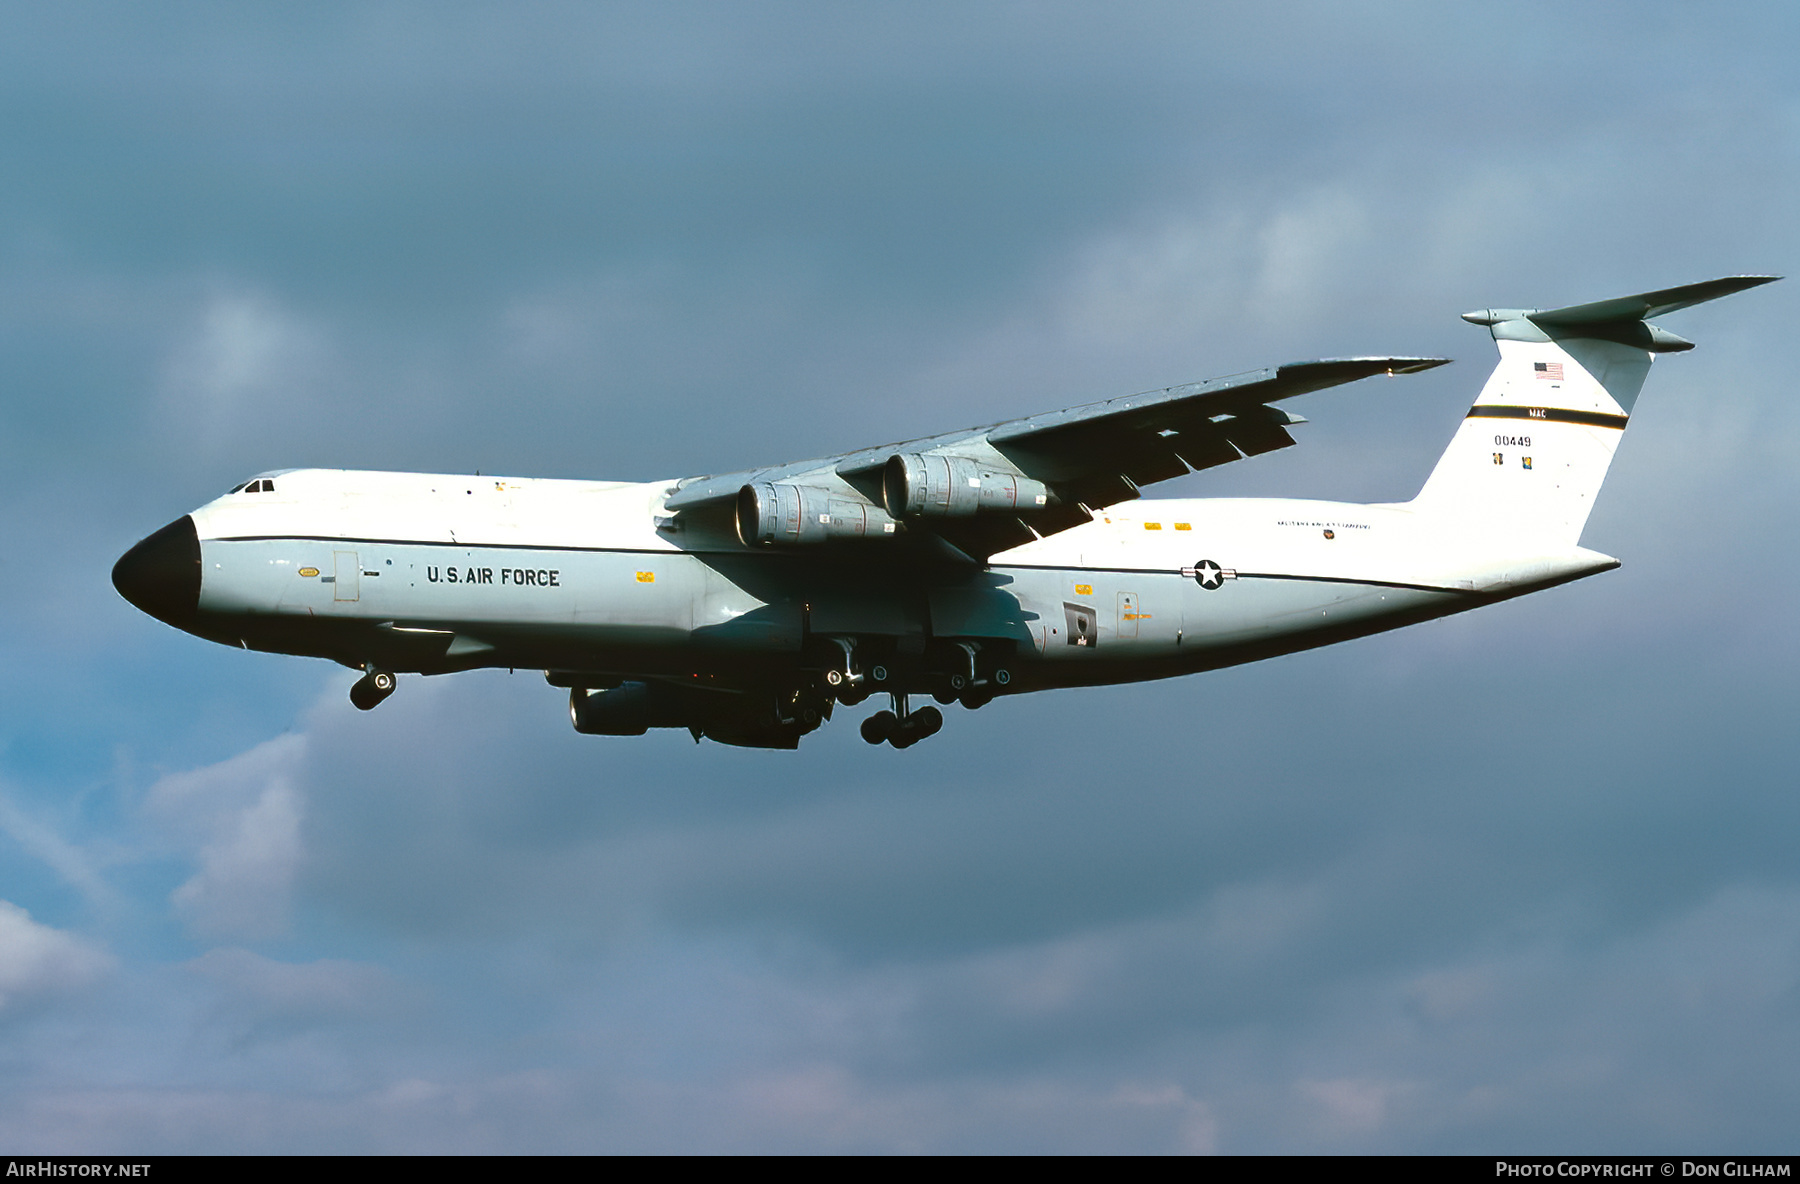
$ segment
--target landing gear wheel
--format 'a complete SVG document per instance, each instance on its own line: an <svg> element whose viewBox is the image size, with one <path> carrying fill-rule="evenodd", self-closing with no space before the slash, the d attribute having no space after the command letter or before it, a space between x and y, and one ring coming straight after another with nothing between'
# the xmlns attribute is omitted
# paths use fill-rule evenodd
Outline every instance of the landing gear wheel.
<svg viewBox="0 0 1800 1184"><path fill-rule="evenodd" d="M887 740L899 724L899 720L892 711L882 710L864 719L860 726L860 732L863 739L871 745L877 745Z"/></svg>
<svg viewBox="0 0 1800 1184"><path fill-rule="evenodd" d="M887 739L895 749L905 749L939 731L943 724L942 714L936 707L926 707L913 712L904 720L896 719L889 729Z"/></svg>
<svg viewBox="0 0 1800 1184"><path fill-rule="evenodd" d="M396 678L390 671L372 670L351 687L349 695L352 704L360 710L370 710L379 704L392 694L396 686Z"/></svg>

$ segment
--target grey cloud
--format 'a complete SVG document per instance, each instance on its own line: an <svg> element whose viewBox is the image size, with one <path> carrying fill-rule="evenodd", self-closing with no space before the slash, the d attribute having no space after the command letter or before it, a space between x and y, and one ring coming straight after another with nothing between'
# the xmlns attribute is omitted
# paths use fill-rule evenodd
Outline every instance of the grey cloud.
<svg viewBox="0 0 1800 1184"><path fill-rule="evenodd" d="M265 938L285 932L291 886L304 856L300 833L306 803L291 772L304 755L305 738L286 734L210 768L164 777L150 790L145 803L147 813L191 843L200 868L172 894L172 903L198 932L215 937Z"/></svg>
<svg viewBox="0 0 1800 1184"><path fill-rule="evenodd" d="M1201 679L998 702L907 754L866 749L843 718L795 755L577 737L538 675L409 679L377 713L353 713L335 668L205 646L136 615L105 583L128 543L258 469L308 464L647 478L816 454L1294 358L1389 350L1456 356L1459 366L1309 398L1305 446L1186 481L1169 493L1404 499L1416 489L1488 369L1493 345L1455 315L1470 307L1583 300L1733 271L1791 270L1796 165L1790 7L1470 10L1299 4L1225 11L1169 6L531 8L500 14L424 7L21 12L0 54L0 487L9 520L0 745L14 821L54 818L64 873L25 860L14 892L39 930L129 968L13 1025L18 1052L0 1079L12 1142L69 1149L1430 1150L1769 1146L1791 1127L1794 1052L1793 549L1786 544L1797 423L1780 350L1798 298L1781 285L1670 318L1701 349L1659 363L1587 533L1623 570L1464 618ZM66 893L68 868L127 900L130 930Z"/></svg>
<svg viewBox="0 0 1800 1184"><path fill-rule="evenodd" d="M365 1010L388 990L390 976L380 968L339 960L320 960L305 964L282 963L240 948L216 948L189 963L192 970L218 983L249 1006L276 1014L321 1016Z"/></svg>

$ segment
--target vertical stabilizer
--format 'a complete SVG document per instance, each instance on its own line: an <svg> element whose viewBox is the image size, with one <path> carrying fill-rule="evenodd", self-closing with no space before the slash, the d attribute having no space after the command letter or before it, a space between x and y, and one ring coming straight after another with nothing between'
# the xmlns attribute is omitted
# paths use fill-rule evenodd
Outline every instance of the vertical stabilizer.
<svg viewBox="0 0 1800 1184"><path fill-rule="evenodd" d="M1692 349L1693 344L1644 320L1767 282L1779 277L1744 276L1553 310L1488 309L1464 314L1464 319L1491 328L1501 359L1411 509L1543 546L1572 548L1577 542L1655 355Z"/></svg>

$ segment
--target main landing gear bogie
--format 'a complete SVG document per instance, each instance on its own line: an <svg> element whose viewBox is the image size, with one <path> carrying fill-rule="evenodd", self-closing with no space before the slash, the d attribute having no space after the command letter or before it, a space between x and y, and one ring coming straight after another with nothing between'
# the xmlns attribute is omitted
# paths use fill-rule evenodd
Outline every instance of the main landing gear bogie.
<svg viewBox="0 0 1800 1184"><path fill-rule="evenodd" d="M351 686L349 696L352 704L361 711L371 710L392 694L396 686L396 676L391 672L375 668L371 665L364 676Z"/></svg>
<svg viewBox="0 0 1800 1184"><path fill-rule="evenodd" d="M891 710L879 711L863 720L860 730L863 739L870 744L890 743L895 749L904 749L939 731L943 725L943 717L936 707L926 707L903 715ZM901 711L906 710L902 702Z"/></svg>
<svg viewBox="0 0 1800 1184"><path fill-rule="evenodd" d="M878 692L890 695L893 709L879 711L861 721L860 734L867 743L906 748L942 729L943 713L933 706L910 712L907 702L910 694L928 694L942 705L960 703L971 710L984 706L1009 688L1013 674L1004 662L1009 650L985 646L981 641L945 641L914 654L892 652L894 646L860 644L854 637L822 637L812 652L817 689L827 700L853 707Z"/></svg>
<svg viewBox="0 0 1800 1184"><path fill-rule="evenodd" d="M891 656L878 647L879 661L868 661L868 647L849 637L820 638L813 659L819 690L827 697L846 706L855 706L877 692L896 693L928 693L940 704L961 703L973 709L983 706L1008 689L1013 674L1004 663L1004 651L986 650L981 642L959 641L941 643L922 659L901 657L898 666L890 666Z"/></svg>

